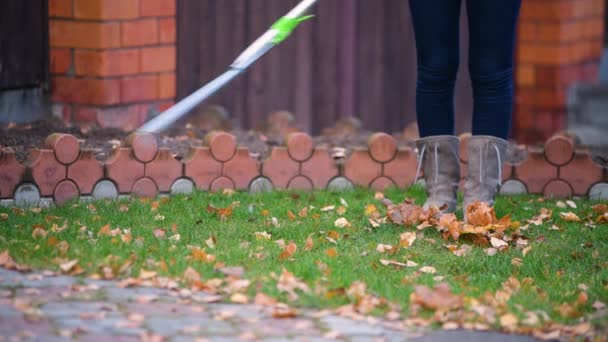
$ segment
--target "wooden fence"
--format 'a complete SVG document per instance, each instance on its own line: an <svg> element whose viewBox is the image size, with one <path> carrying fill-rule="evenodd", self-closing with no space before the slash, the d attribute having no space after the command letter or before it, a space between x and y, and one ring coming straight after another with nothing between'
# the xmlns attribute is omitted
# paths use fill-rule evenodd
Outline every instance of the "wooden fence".
<svg viewBox="0 0 608 342"><path fill-rule="evenodd" d="M326 0L319 2L314 11L315 18L301 26L293 36L258 62L249 72L208 102L225 106L243 127L257 127L271 111L286 109L293 111L301 128L306 131L316 133L343 117L354 116L361 118L366 130L391 132L399 131L415 119L416 56L408 0ZM299 0L178 0L178 78L178 98L182 98L224 71L241 50L261 34L276 20L296 4ZM462 132L470 128L471 94L467 63L467 40L466 25L462 25L461 35L462 49L461 55L462 61L456 93L457 131Z"/></svg>

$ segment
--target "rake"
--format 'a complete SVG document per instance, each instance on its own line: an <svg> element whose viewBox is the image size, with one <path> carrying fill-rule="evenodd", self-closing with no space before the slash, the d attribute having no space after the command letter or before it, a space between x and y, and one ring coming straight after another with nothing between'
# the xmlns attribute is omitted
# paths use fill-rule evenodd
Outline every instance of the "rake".
<svg viewBox="0 0 608 342"><path fill-rule="evenodd" d="M319 0L303 0L287 14L274 23L269 29L252 44L241 53L226 72L158 115L138 129L139 132L157 133L167 128L182 117L186 115L193 109L225 86L238 76L244 72L254 63L274 47L278 45L290 36L300 23L312 17L304 14Z"/></svg>

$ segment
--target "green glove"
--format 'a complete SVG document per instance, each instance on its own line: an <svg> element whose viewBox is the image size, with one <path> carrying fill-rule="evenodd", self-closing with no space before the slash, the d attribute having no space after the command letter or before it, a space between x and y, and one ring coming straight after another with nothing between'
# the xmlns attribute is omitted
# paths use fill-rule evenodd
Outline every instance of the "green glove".
<svg viewBox="0 0 608 342"><path fill-rule="evenodd" d="M313 17L313 15L301 16L303 17L294 18L282 17L276 22L272 25L272 29L279 31L277 35L273 41L274 44L278 44L282 42L289 37L299 24Z"/></svg>

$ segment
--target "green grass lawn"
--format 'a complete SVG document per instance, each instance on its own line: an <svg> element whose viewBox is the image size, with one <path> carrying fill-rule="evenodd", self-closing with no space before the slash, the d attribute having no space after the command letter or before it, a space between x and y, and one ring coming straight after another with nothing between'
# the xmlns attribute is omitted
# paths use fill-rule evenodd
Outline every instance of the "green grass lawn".
<svg viewBox="0 0 608 342"><path fill-rule="evenodd" d="M539 226L531 224L521 232L528 240L529 249L526 255L513 246L492 256L485 255L484 247L474 246L465 256L457 256L443 245L464 243L444 240L432 226L423 230L386 223L373 228L366 215L366 207L373 203L384 216L386 210L368 189L343 193L319 190L311 193L278 192L260 195L209 193L198 192L192 195L149 201L79 203L40 211L0 208L0 252L7 250L15 261L33 268L59 270L62 262L78 260L73 268L64 264L67 273L80 273L84 276L121 279L139 276L140 269L157 272L158 276L179 279L185 287L184 272L189 266L202 277L192 285L224 288L216 279L225 279L224 267L242 267L249 284L243 292L251 302L259 291L295 306L318 308L335 308L350 304L357 308L364 298L350 287L357 280L367 285L366 295L376 299L372 313L380 315L398 312L405 318L421 317L429 322L481 322L491 328L525 332L529 329L549 329L553 326L576 325L586 321L594 325L594 331L606 331L608 319L600 303L608 303L608 225L604 223L585 224L598 216L591 208L595 203L577 199L575 209L533 196L499 198L495 210L499 218L508 214L523 225L543 208L553 209L552 217ZM448 283L453 293L463 298L463 307L457 310L439 310L442 314L410 304L410 296L416 285L434 286L440 283ZM294 301L277 289L277 280L284 268L308 285L310 292L296 291L300 298ZM417 187L406 191L391 189L384 194L396 203L410 197L420 204L424 201L424 191ZM401 233L418 232L412 247L381 253L376 250L379 244L398 245ZM234 202L234 210L224 219L206 207L227 208ZM566 222L558 214L571 211L582 218L584 222ZM276 240L297 244L296 253L286 253ZM384 265L380 260L390 260L402 263L415 262L417 266ZM334 221L343 217L349 221L351 227L337 228ZM494 310L489 316L475 311L482 304ZM437 269L435 274L419 272L425 265ZM267 232L271 237L266 239L255 233ZM321 211L325 206L335 206L335 210ZM340 214L340 206L345 206L346 211Z"/></svg>

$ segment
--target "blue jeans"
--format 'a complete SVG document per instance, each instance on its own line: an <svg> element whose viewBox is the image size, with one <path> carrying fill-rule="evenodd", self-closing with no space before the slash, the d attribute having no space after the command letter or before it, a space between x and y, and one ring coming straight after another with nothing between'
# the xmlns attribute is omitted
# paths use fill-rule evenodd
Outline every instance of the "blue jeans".
<svg viewBox="0 0 608 342"><path fill-rule="evenodd" d="M521 0L466 0L470 41L469 54L469 69L473 89L474 105L472 133L476 135L490 135L506 139L510 129L513 104L513 64L516 29ZM459 22L461 6L461 0L410 0L417 51L418 69L416 99L417 119L421 136L444 135L454 135L454 88L459 62Z"/></svg>

